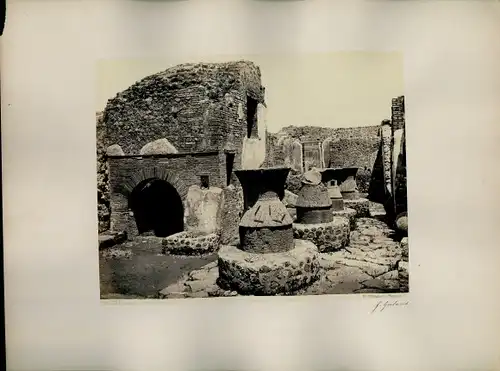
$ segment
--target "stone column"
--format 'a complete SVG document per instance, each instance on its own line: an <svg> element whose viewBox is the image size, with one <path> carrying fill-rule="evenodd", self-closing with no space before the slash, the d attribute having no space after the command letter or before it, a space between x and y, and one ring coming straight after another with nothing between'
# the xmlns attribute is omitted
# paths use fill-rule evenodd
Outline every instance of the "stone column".
<svg viewBox="0 0 500 371"><path fill-rule="evenodd" d="M330 165L331 158L331 153L330 149L332 141L332 137L329 137L323 141L321 145L322 159L322 168L328 168Z"/></svg>
<svg viewBox="0 0 500 371"><path fill-rule="evenodd" d="M303 172L303 149L302 145L298 139L295 139L292 144L292 156L291 167L295 170L299 172Z"/></svg>
<svg viewBox="0 0 500 371"><path fill-rule="evenodd" d="M383 162L384 182L387 194L392 195L392 129L390 119L382 121L381 129L382 151Z"/></svg>

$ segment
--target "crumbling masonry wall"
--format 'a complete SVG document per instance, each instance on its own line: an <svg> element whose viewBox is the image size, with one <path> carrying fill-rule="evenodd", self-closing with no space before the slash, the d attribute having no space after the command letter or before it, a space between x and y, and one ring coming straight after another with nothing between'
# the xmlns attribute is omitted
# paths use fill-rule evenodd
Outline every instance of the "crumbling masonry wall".
<svg viewBox="0 0 500 371"><path fill-rule="evenodd" d="M97 161L97 188L98 210L98 229L99 233L108 230L110 226L109 184L108 181L108 166L106 156L106 147L104 146L105 140L105 127L103 123L103 117L102 113L97 113L96 118L96 135L97 139L96 143Z"/></svg>
<svg viewBox="0 0 500 371"><path fill-rule="evenodd" d="M104 120L107 130L106 145L119 144L126 155L138 154L140 150L146 143L165 137L181 153L233 149L236 153L236 164L240 163L241 149L244 137L248 135L247 118L248 102L264 103L264 89L261 85L261 75L259 67L251 62L240 61L225 63L214 63L182 64L142 79L113 98L109 100L104 112Z"/></svg>
<svg viewBox="0 0 500 371"><path fill-rule="evenodd" d="M226 63L210 63L182 64L144 78L109 100L103 113L97 113L97 169L99 233L110 228L109 180L108 167L105 151L108 146L119 145L126 155L138 155L142 147L148 143L165 138L174 146L179 153L220 151L227 150L234 152L234 164L232 169L240 168L243 143L246 137L250 136L255 143L254 133L259 130L259 122L254 122L255 128L250 128L248 114L252 109L258 112L258 106L265 105L265 90L261 84L261 73L259 67L246 60Z"/></svg>

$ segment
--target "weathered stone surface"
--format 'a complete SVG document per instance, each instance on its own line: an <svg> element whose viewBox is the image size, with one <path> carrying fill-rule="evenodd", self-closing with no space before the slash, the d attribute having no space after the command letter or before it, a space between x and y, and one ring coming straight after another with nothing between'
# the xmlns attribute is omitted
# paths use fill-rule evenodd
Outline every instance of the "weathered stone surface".
<svg viewBox="0 0 500 371"><path fill-rule="evenodd" d="M398 264L398 271L399 287L399 291L402 292L409 292L409 283L408 262L402 261L401 260Z"/></svg>
<svg viewBox="0 0 500 371"><path fill-rule="evenodd" d="M399 289L399 283L398 279L387 279L375 278L363 282L363 285L368 288L371 288L383 290L384 292L391 291L398 291Z"/></svg>
<svg viewBox="0 0 500 371"><path fill-rule="evenodd" d="M353 209L347 208L345 208L342 210L335 211L337 210L332 211L333 216L336 217L344 217L349 219L350 229L353 230L356 228L356 219L357 211Z"/></svg>
<svg viewBox="0 0 500 371"><path fill-rule="evenodd" d="M368 280L372 279L372 277L368 275L359 268L355 267L346 266L338 265L339 266L326 272L326 276L329 281L335 284L338 284L346 282L354 282L361 283Z"/></svg>
<svg viewBox="0 0 500 371"><path fill-rule="evenodd" d="M285 190L284 195L284 197L282 201L288 209L288 207L296 208L295 207L297 201L298 195L288 190Z"/></svg>
<svg viewBox="0 0 500 371"><path fill-rule="evenodd" d="M406 212L404 212L397 216L396 221L396 223L395 223L398 230L405 234L409 233L408 232L408 217Z"/></svg>
<svg viewBox="0 0 500 371"><path fill-rule="evenodd" d="M295 240L295 249L286 252L261 254L245 252L234 246L222 246L219 251L218 265L219 269L219 285L227 290L231 289L241 294L268 295L290 292L297 290L314 282L319 277L319 269L318 250L311 242L302 240Z"/></svg>
<svg viewBox="0 0 500 371"><path fill-rule="evenodd" d="M117 144L114 144L106 148L106 155L109 156L123 156L125 155L123 150L122 150L121 146Z"/></svg>
<svg viewBox="0 0 500 371"><path fill-rule="evenodd" d="M408 261L409 256L409 252L408 237L406 237L401 240L402 258L402 260L407 261Z"/></svg>
<svg viewBox="0 0 500 371"><path fill-rule="evenodd" d="M140 155L156 155L173 154L178 153L177 149L165 138L163 138L148 143L142 147L140 151Z"/></svg>
<svg viewBox="0 0 500 371"><path fill-rule="evenodd" d="M275 295L347 294L354 293L362 294L379 293L393 293L399 291L407 292L407 262L405 274L405 263L398 260L401 254L400 244L389 237L393 232L386 224L380 221L366 218L361 218L356 221L358 229L351 233L351 244L344 250L332 253L317 253L319 267L318 278L309 284L301 288L286 292L279 292ZM215 261L197 270L191 272L179 281L182 285L182 292L177 286L172 286L170 294L163 297L220 297L235 296L240 295L222 282L222 287L218 286L218 267ZM248 278L242 277L240 281L248 281ZM263 259L269 254L263 254Z"/></svg>
<svg viewBox="0 0 500 371"><path fill-rule="evenodd" d="M160 291L159 296L160 299L167 298L186 298L189 294L186 290L186 285L182 282L178 282L171 285Z"/></svg>
<svg viewBox="0 0 500 371"><path fill-rule="evenodd" d="M199 185L194 185L189 188L185 201L186 227L187 231L196 231L207 234L214 233L218 233L221 227L222 202L222 189L217 187L213 187L206 189L202 189Z"/></svg>
<svg viewBox="0 0 500 371"><path fill-rule="evenodd" d="M107 231L107 232L99 234L98 240L99 244L99 250L103 249L108 248L126 241L128 235L124 232L115 232Z"/></svg>
<svg viewBox="0 0 500 371"><path fill-rule="evenodd" d="M386 216L386 212L384 208L383 204L378 203L370 201L369 209L369 213L371 218L379 219L379 220L384 218Z"/></svg>
<svg viewBox="0 0 500 371"><path fill-rule="evenodd" d="M242 188L234 185L229 185L223 189L223 202L221 224L221 244L226 245L234 245L239 243L239 222L243 212L243 195Z"/></svg>
<svg viewBox="0 0 500 371"><path fill-rule="evenodd" d="M346 246L349 242L349 234L350 230L349 225L349 221L347 218L337 217L330 223L312 224L305 224L295 223L293 224L294 234L294 238L307 240L312 242L317 246L319 251L322 252L333 251L338 250Z"/></svg>
<svg viewBox="0 0 500 371"><path fill-rule="evenodd" d="M297 213L295 208L287 207L287 210L290 215L291 216L293 221L295 222L297 217Z"/></svg>
<svg viewBox="0 0 500 371"><path fill-rule="evenodd" d="M330 262L327 264L333 264L333 263L350 267L354 267L358 268L371 277L375 277L387 272L390 270L390 266L369 262L362 260L357 260L355 256L351 258L346 257L345 251L340 251L338 252L330 253ZM362 258L362 256L357 256L360 257Z"/></svg>
<svg viewBox="0 0 500 371"><path fill-rule="evenodd" d="M219 237L216 233L208 234L197 234L193 232L183 231L164 238L162 243L163 247L163 253L179 254L184 255L196 255L207 254L216 251L219 246Z"/></svg>
<svg viewBox="0 0 500 371"><path fill-rule="evenodd" d="M252 169L259 168L262 164L264 162L266 153L265 140L258 138L243 138L242 154L242 158L241 169Z"/></svg>
<svg viewBox="0 0 500 371"><path fill-rule="evenodd" d="M255 253L275 253L287 251L292 249L294 245L294 233L291 225L286 227L276 228L260 228L256 229L240 227L240 241L239 248L244 251Z"/></svg>
<svg viewBox="0 0 500 371"><path fill-rule="evenodd" d="M382 289L370 288L363 288L361 289L355 290L354 293L361 294L365 293L366 294L378 294L387 292Z"/></svg>
<svg viewBox="0 0 500 371"><path fill-rule="evenodd" d="M370 202L368 199L364 198L359 198L355 199L344 199L344 204L346 208L354 209L358 213L355 215L359 218L365 217L369 217L370 215Z"/></svg>

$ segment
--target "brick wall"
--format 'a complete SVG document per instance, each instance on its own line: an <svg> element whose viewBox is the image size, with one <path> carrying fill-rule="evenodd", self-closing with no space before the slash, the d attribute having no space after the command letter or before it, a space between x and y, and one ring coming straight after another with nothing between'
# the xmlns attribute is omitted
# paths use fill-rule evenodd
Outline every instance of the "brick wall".
<svg viewBox="0 0 500 371"><path fill-rule="evenodd" d="M208 174L210 178L210 185L223 188L226 184L226 174L225 153L207 152L205 153L179 154L154 157L109 157L110 210L111 229L118 231L126 230L130 237L138 233L135 229L133 218L129 217L128 197L134 188L143 180L154 178L164 179L174 186L184 201L189 186L200 183L200 174Z"/></svg>
<svg viewBox="0 0 500 371"><path fill-rule="evenodd" d="M234 145L237 152L241 152L242 139L247 133L246 118L247 95L259 102L264 102L264 90L261 85L259 68L251 62L241 61L237 62L206 64L183 64L144 78L109 100L104 112L104 122L107 128L106 145L119 144L127 155L138 154L141 148L149 142L165 137L181 152L210 151L223 149L229 144ZM243 120L238 110L243 110Z"/></svg>
<svg viewBox="0 0 500 371"><path fill-rule="evenodd" d="M391 119L393 130L403 129L405 125L405 105L404 96L400 96L392 99L391 114Z"/></svg>

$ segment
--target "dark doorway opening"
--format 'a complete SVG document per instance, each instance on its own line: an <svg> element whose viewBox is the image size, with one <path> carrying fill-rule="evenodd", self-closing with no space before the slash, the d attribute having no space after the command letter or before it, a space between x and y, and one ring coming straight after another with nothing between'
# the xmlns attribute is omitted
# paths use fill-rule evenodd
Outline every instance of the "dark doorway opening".
<svg viewBox="0 0 500 371"><path fill-rule="evenodd" d="M257 108L258 104L257 100L254 99L248 96L247 97L247 137L250 138L257 138L258 136L257 113Z"/></svg>
<svg viewBox="0 0 500 371"><path fill-rule="evenodd" d="M155 236L164 237L183 231L184 227L184 209L181 197L173 186L165 180L155 178L142 181L134 190L129 199L129 207L133 211L139 234L149 232L153 232Z"/></svg>
<svg viewBox="0 0 500 371"><path fill-rule="evenodd" d="M233 177L233 169L234 165L235 155L234 153L226 153L226 185L228 186L232 183Z"/></svg>

